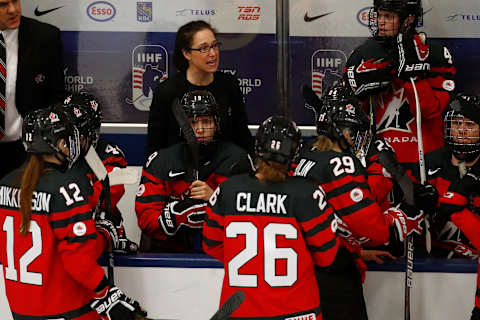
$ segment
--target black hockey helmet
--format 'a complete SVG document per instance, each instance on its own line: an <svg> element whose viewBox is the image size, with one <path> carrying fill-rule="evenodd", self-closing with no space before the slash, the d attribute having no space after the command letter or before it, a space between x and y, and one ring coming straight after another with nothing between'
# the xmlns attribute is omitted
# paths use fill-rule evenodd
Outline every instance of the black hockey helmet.
<svg viewBox="0 0 480 320"><path fill-rule="evenodd" d="M410 32L414 32L417 25L423 18L423 10L421 0L374 0L374 4L372 8L369 13L369 28L373 36L376 38L378 37L378 21L377 19L379 10L383 10L397 13L399 17L400 28L399 31L405 33ZM410 15L415 19L409 24L406 20Z"/></svg>
<svg viewBox="0 0 480 320"><path fill-rule="evenodd" d="M89 139L91 144L95 147L99 138L102 119L102 114L100 105L97 99L94 96L84 92L69 94L64 100L64 106L69 113L71 114L73 119L75 119L75 124L79 130L81 135Z"/></svg>
<svg viewBox="0 0 480 320"><path fill-rule="evenodd" d="M480 96L469 95L463 94L459 94L451 101L443 113L444 119L444 138L446 146L450 149L457 159L461 160L472 161L480 154Z"/></svg>
<svg viewBox="0 0 480 320"><path fill-rule="evenodd" d="M221 131L218 111L219 107L213 94L206 90L195 90L184 94L180 102L184 109L185 113L188 118L195 118L201 116L209 116L213 117L215 125L215 132L211 134L217 139Z"/></svg>
<svg viewBox="0 0 480 320"><path fill-rule="evenodd" d="M260 126L256 135L255 150L258 157L268 161L274 161L283 164L287 164L293 161L299 151L301 139L301 133L294 122L282 116L272 116L265 120Z"/></svg>
<svg viewBox="0 0 480 320"><path fill-rule="evenodd" d="M323 98L322 108L316 123L318 134L326 136L333 141L338 141L341 148L345 151L350 150L354 155L363 148L367 147L371 140L371 136L369 132L369 120L362 108L360 100L354 95L350 88L342 84L337 84L329 89ZM348 142L345 136L345 130L349 130L353 145Z"/></svg>
<svg viewBox="0 0 480 320"><path fill-rule="evenodd" d="M80 154L80 141L78 129L74 126L74 122L68 113L65 112L62 104L56 104L46 108L35 110L27 115L24 119L23 123L22 138L25 149L27 153L38 154L54 154L59 153L63 155L69 167L75 162ZM58 143L61 139L65 140L70 150L68 155L64 154L58 147Z"/></svg>

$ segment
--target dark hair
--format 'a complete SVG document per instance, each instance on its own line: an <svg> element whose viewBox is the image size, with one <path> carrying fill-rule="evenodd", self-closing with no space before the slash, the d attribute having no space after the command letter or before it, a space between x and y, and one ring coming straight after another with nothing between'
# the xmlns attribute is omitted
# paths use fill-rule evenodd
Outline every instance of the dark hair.
<svg viewBox="0 0 480 320"><path fill-rule="evenodd" d="M173 63L176 69L180 71L186 71L189 65L188 60L184 56L182 50L188 50L191 46L192 41L194 36L197 32L202 30L207 29L211 31L216 35L216 30L208 23L202 20L196 20L188 23L180 27L176 33L176 37L173 58Z"/></svg>

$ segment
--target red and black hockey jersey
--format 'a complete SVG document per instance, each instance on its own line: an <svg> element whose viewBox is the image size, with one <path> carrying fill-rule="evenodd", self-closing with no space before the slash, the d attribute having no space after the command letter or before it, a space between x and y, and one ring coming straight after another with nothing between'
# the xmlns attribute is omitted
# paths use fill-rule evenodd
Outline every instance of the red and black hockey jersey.
<svg viewBox="0 0 480 320"><path fill-rule="evenodd" d="M244 174L233 177L220 185L211 197L203 230L204 240L203 245L205 252L224 263L225 273L220 302L221 306L235 291L242 290L245 294L245 300L232 315L230 319L321 319L321 313L318 287L315 279L314 264L325 268L333 262L339 246L335 232L336 224L331 208L325 200L325 194L319 187L303 179L289 177L283 182L268 183L262 182L252 175Z"/></svg>
<svg viewBox="0 0 480 320"><path fill-rule="evenodd" d="M461 223L466 217L455 214L451 216L451 222L439 215L435 215L432 225L434 231L433 235L432 252L434 256L454 258L462 257L475 258L478 256L478 247L472 248L470 241L457 225L457 223ZM427 181L437 188L439 195L443 195L447 193L450 185L452 182L460 179L459 169L451 163L451 153L445 146L428 154L425 157ZM480 201L480 197L476 196L472 201L472 209L473 207L473 200ZM471 221L475 225L475 219ZM478 162L475 166L480 166ZM418 171L416 175L418 179Z"/></svg>
<svg viewBox="0 0 480 320"><path fill-rule="evenodd" d="M66 319L98 320L98 314L90 309L89 304L95 289L105 276L103 269L97 264L96 245L97 235L90 205L87 198L92 190L85 171L72 169L63 173L55 169L50 169L39 181L33 196L31 221L29 234L24 236L19 233L21 215L19 209L19 190L16 184L18 169L0 180L0 223L2 227L0 234L0 259L4 267L5 288L14 319Z"/></svg>
<svg viewBox="0 0 480 320"><path fill-rule="evenodd" d="M127 164L123 151L116 145L100 138L95 149L98 155L108 172L110 172L116 168L125 168ZM111 210L115 213L120 214L116 206L119 201L125 192L124 185L115 185L110 187ZM89 177L93 183L93 188L94 192L90 200L91 204L96 208L102 189L101 182L95 177L93 173L89 173Z"/></svg>
<svg viewBox="0 0 480 320"><path fill-rule="evenodd" d="M295 169L294 175L304 177L320 185L327 195L327 200L335 212L336 216L341 220L348 231L355 234L359 237L365 237L370 239L370 245L382 245L389 241L389 225L386 218L378 204L372 200L372 196L367 180L367 175L364 167L356 157L348 153L344 153L332 151L319 152L311 146L307 146L301 149L298 164Z"/></svg>
<svg viewBox="0 0 480 320"><path fill-rule="evenodd" d="M137 193L135 208L138 220L138 224L142 231L152 238L152 246L150 250L166 252L191 252L194 246L190 241L192 237L197 231L183 227L173 236L167 236L159 225L158 218L163 212L166 205L171 201L188 199L190 195L190 187L192 180L192 170L189 151L185 143L180 143L154 153L149 157L143 169L141 180ZM249 158L245 151L231 142L218 142L213 153L201 162L199 170L199 180L206 182L213 191L222 182L235 173L245 172L251 166ZM204 211L206 206L206 201L204 206L196 209Z"/></svg>
<svg viewBox="0 0 480 320"><path fill-rule="evenodd" d="M479 253L480 247L480 217L477 212L480 202L480 197L476 191L472 190L472 195L470 199L470 205L462 210L451 215L451 221L441 220L443 218L438 216L433 225L440 236L437 243L435 240L432 244L439 249L443 249L446 256L449 252L454 252L457 257L462 256L471 258ZM457 205L456 200L464 197L458 196L448 191L451 183L461 178L458 167L452 165L451 160L451 154L447 148L442 148L427 155L425 160L427 169L427 180L436 187L440 196L444 198L439 202L441 203ZM475 299L475 306L480 309L480 268L479 266L477 277L477 287ZM478 161L471 170L479 170L480 163Z"/></svg>
<svg viewBox="0 0 480 320"><path fill-rule="evenodd" d="M384 91L375 96L376 107L375 112L377 134L390 144L395 149L399 163L413 163L418 161L417 131L415 118L416 106L413 87L410 81L405 81L398 78ZM430 43L427 39L430 49L429 57L430 69L426 78L415 81L422 113L422 129L424 149L424 154L443 146L443 125L442 112L449 102L455 88L454 78L456 73L451 54L447 48L437 43ZM365 102L367 110L369 101Z"/></svg>

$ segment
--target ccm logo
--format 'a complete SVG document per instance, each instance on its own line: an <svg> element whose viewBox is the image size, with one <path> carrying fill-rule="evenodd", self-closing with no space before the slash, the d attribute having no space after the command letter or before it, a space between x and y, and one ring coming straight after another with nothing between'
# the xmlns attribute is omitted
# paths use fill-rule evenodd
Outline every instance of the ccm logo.
<svg viewBox="0 0 480 320"><path fill-rule="evenodd" d="M98 2L91 3L87 8L87 14L91 19L99 22L103 22L108 21L114 18L116 14L116 10L114 6L111 4L105 1L96 1Z"/></svg>

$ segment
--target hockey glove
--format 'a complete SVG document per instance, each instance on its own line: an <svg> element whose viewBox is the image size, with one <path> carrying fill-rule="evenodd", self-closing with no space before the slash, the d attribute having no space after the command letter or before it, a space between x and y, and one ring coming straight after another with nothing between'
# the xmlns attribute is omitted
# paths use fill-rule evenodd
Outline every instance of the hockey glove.
<svg viewBox="0 0 480 320"><path fill-rule="evenodd" d="M437 189L433 185L429 184L422 185L422 184L414 182L414 190L415 204L417 208L426 212L434 211L437 206L439 197Z"/></svg>
<svg viewBox="0 0 480 320"><path fill-rule="evenodd" d="M413 207L409 206L405 204L401 204L398 208L394 207L387 209L384 214L386 215L390 226L395 228L395 231L398 235L398 239L403 242L408 236L414 233L421 235L423 230L422 224L424 216L422 212Z"/></svg>
<svg viewBox="0 0 480 320"><path fill-rule="evenodd" d="M395 76L395 72L393 66L393 57L387 53L386 49L380 45L375 41L368 41L354 50L348 59L345 67L346 79L353 92L362 99L385 89L393 80Z"/></svg>
<svg viewBox="0 0 480 320"><path fill-rule="evenodd" d="M472 312L472 314L470 320L480 320L480 308L479 308L475 306Z"/></svg>
<svg viewBox="0 0 480 320"><path fill-rule="evenodd" d="M403 203L398 208L394 207L387 210L384 213L387 217L390 227L390 237L388 247L389 252L393 255L398 257L403 255L404 249L403 243L408 236L414 233L421 235L424 228L422 226L424 217L423 212L416 209Z"/></svg>
<svg viewBox="0 0 480 320"><path fill-rule="evenodd" d="M430 45L424 44L420 35L418 34L410 35L412 34L404 34L400 33L397 37L398 61L397 72L397 76L405 81L409 81L412 76L414 78L418 76L421 78L430 70L430 64L428 61Z"/></svg>
<svg viewBox="0 0 480 320"><path fill-rule="evenodd" d="M451 183L449 187L448 191L439 198L440 205L439 210L439 214L446 219L450 220L452 214L461 211L470 204L470 197L477 191L480 186L480 177L475 174L470 172L468 173L462 178Z"/></svg>
<svg viewBox="0 0 480 320"><path fill-rule="evenodd" d="M134 320L136 315L146 316L147 312L142 308L138 302L128 297L117 287L113 286L114 287L107 287L95 296L90 305L92 309L96 311L104 320Z"/></svg>
<svg viewBox="0 0 480 320"><path fill-rule="evenodd" d="M202 200L198 200L190 198L182 201L174 201L167 204L163 212L158 218L161 229L165 232L166 235L172 236L176 234L182 225L183 225L189 228L202 228L205 217L206 202Z"/></svg>
<svg viewBox="0 0 480 320"><path fill-rule="evenodd" d="M135 242L131 241L126 237L124 225L121 216L113 214L106 214L105 212L101 212L95 216L95 222L97 230L106 238L108 243L111 250L106 250L115 252L113 253L130 254L135 254L138 250L138 246Z"/></svg>

